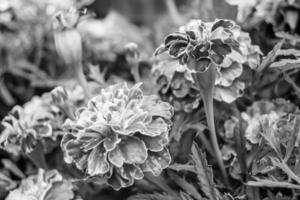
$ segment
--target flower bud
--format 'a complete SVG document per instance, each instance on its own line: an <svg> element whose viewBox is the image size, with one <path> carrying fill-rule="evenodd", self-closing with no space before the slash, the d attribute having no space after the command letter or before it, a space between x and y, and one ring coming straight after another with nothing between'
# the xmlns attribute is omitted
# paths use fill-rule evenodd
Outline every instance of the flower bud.
<svg viewBox="0 0 300 200"><path fill-rule="evenodd" d="M77 64L82 62L82 42L81 37L79 33L76 29L68 29L60 32L56 32L54 35L55 41L55 46L58 54L62 59L65 63L66 65L70 65Z"/></svg>

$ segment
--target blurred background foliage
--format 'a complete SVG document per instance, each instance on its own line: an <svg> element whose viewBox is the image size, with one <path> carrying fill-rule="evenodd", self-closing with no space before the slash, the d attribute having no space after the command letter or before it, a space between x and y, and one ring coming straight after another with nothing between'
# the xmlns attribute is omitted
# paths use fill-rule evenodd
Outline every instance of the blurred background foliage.
<svg viewBox="0 0 300 200"><path fill-rule="evenodd" d="M57 80L64 79L66 70L62 63L57 57L54 49L53 38L51 31L51 19L54 13L47 14L45 5L32 1L25 0L23 8L28 8L29 13L19 11L21 7L16 7L6 8L6 1L1 2L0 9L0 50L1 54L0 73L0 119L2 119L11 108L17 104L22 104L31 99L34 94L40 94L53 88ZM236 9L223 1L216 0L212 1L206 0L179 0L175 1L178 10L183 17L178 18L176 11L172 6L173 1L149 0L97 0L86 7L92 11L97 19L104 19L108 16L106 26L110 27L105 31L101 26L102 32L93 34L108 34L109 31L115 32L123 26L123 36L126 35L125 41L119 41L112 45L121 47L120 43L124 44L133 39L139 44L146 42L142 47L142 52L147 52L148 56L152 53L154 49L163 39L165 35L175 30L179 24L183 24L188 18L200 18L206 21L212 20L215 18L223 18L234 19L236 14ZM99 51L103 53L102 57L107 59L114 55L108 55L102 52L104 51L109 54L104 48L114 48L115 51L120 51L114 47L106 47L101 41L97 44L93 41L87 41L91 48L96 51L99 56ZM106 62L98 58L97 63ZM92 29L97 23L88 27ZM36 9L33 13L29 9ZM112 11L117 12L111 15Z"/></svg>

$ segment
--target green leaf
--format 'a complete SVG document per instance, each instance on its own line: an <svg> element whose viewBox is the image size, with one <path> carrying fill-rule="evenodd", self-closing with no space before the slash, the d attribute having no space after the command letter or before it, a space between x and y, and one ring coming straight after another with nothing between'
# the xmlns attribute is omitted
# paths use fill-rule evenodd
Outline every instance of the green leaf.
<svg viewBox="0 0 300 200"><path fill-rule="evenodd" d="M191 183L188 182L188 181L181 177L177 174L171 171L170 170L170 175L176 183L179 186L188 194L194 197L195 199L200 200L205 199L198 191L196 187ZM217 200L216 198L215 200Z"/></svg>
<svg viewBox="0 0 300 200"><path fill-rule="evenodd" d="M300 51L296 49L279 49L276 53L275 60L279 59L279 60L272 63L269 67L279 69L284 72L288 70L295 69L299 69L300 67Z"/></svg>
<svg viewBox="0 0 300 200"><path fill-rule="evenodd" d="M300 185L293 184L286 182L282 182L276 181L265 179L256 179L256 181L248 181L246 184L246 185L256 187L262 187L279 188L284 188L295 189L299 190L300 189Z"/></svg>
<svg viewBox="0 0 300 200"><path fill-rule="evenodd" d="M208 198L210 200L218 200L219 196L217 193L217 188L216 190L215 185L213 179L213 173L212 169L208 164L207 162L205 153L201 152L201 151L197 145L195 142L192 148L192 158L195 164L195 166L197 173L198 179L200 183L200 186L202 190Z"/></svg>
<svg viewBox="0 0 300 200"><path fill-rule="evenodd" d="M299 184L300 184L300 177L296 175L284 161L280 161L279 159L274 157L270 157L271 160L273 165L279 168L288 175L288 177L294 180Z"/></svg>
<svg viewBox="0 0 300 200"><path fill-rule="evenodd" d="M280 42L276 44L270 52L264 57L263 58L261 65L258 67L257 71L259 71L259 72L269 67L271 63L273 63L275 60L277 56L278 51L279 51L283 44L284 40L281 40Z"/></svg>
<svg viewBox="0 0 300 200"><path fill-rule="evenodd" d="M185 164L175 163L171 165L168 167L168 168L178 172L183 171L187 171L195 173L197 173L197 172L194 167L193 165Z"/></svg>
<svg viewBox="0 0 300 200"><path fill-rule="evenodd" d="M165 194L154 193L152 194L138 194L131 196L126 200L181 200L178 198L173 197L175 196L169 196L171 195Z"/></svg>
<svg viewBox="0 0 300 200"><path fill-rule="evenodd" d="M261 132L260 133L267 142L271 148L275 151L278 156L283 159L283 155L280 148L280 145L273 134L273 131L269 124L269 121L265 121L262 125L262 127L263 131Z"/></svg>
<svg viewBox="0 0 300 200"><path fill-rule="evenodd" d="M12 180L4 174L0 172L0 188L5 188L6 190L10 190L16 187L17 185L17 183L16 182Z"/></svg>

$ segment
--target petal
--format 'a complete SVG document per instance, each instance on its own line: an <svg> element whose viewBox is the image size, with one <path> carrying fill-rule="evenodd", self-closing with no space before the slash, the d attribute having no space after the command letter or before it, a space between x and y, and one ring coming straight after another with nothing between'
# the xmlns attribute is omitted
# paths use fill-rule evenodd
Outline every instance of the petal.
<svg viewBox="0 0 300 200"><path fill-rule="evenodd" d="M113 170L112 176L108 179L107 183L111 186L116 190L118 191L119 190L122 188L127 187L133 184L133 179L131 180L125 179L124 177L120 176L117 170L120 170L115 168Z"/></svg>
<svg viewBox="0 0 300 200"><path fill-rule="evenodd" d="M146 172L151 172L156 176L158 176L162 171L162 170L166 168L170 165L171 161L171 157L168 150L165 147L164 150L163 150L159 152L148 152L149 154L147 159L144 164L141 165L142 170Z"/></svg>
<svg viewBox="0 0 300 200"><path fill-rule="evenodd" d="M34 128L39 136L42 137L52 137L52 126L48 123L44 122L46 123L40 124L36 124L38 125L34 126Z"/></svg>
<svg viewBox="0 0 300 200"><path fill-rule="evenodd" d="M233 21L229 20L224 20L216 19L213 26L212 25L211 31L213 31L220 27L222 28L226 28L228 29L234 26L235 24Z"/></svg>
<svg viewBox="0 0 300 200"><path fill-rule="evenodd" d="M204 43L206 44L200 44L194 47L192 51L191 52L192 57L197 60L199 60L201 58L205 58L209 55L210 45L209 43Z"/></svg>
<svg viewBox="0 0 300 200"><path fill-rule="evenodd" d="M142 140L145 144L148 150L157 152L158 151L162 151L164 147L168 142L168 136L167 132L166 132L159 136L153 137L152 137L140 134L136 134L135 136Z"/></svg>
<svg viewBox="0 0 300 200"><path fill-rule="evenodd" d="M105 139L103 143L104 147L107 152L112 150L116 148L117 144L118 144L122 141L121 140L118 136L118 134L117 134L112 131Z"/></svg>
<svg viewBox="0 0 300 200"><path fill-rule="evenodd" d="M147 149L145 143L136 137L132 136L125 136L121 143L118 145L122 154L124 158L124 162L130 164L135 163L139 164L145 162L145 161L147 158Z"/></svg>
<svg viewBox="0 0 300 200"><path fill-rule="evenodd" d="M122 153L119 147L117 146L115 149L109 152L108 153L108 158L110 162L114 165L119 168L123 166L125 158L124 158Z"/></svg>
<svg viewBox="0 0 300 200"><path fill-rule="evenodd" d="M169 48L170 45L172 45L174 41L187 41L187 36L185 34L178 32L174 32L176 33L173 33L167 36L165 39L164 43L167 48Z"/></svg>
<svg viewBox="0 0 300 200"><path fill-rule="evenodd" d="M140 180L141 179L144 177L143 170L142 172L141 168L135 165L129 164L125 164L120 170L120 172L121 176L129 180L134 179Z"/></svg>
<svg viewBox="0 0 300 200"><path fill-rule="evenodd" d="M184 41L177 41L173 43L169 48L169 54L170 56L177 57L183 53L184 53L187 45L188 44Z"/></svg>
<svg viewBox="0 0 300 200"><path fill-rule="evenodd" d="M239 77L242 73L243 69L242 64L239 63L234 61L232 62L231 63L229 67L225 67L225 68L222 67L224 63L227 60L226 57L223 63L219 69L218 73L218 77L216 79L215 85L220 85L225 87L229 87L237 77Z"/></svg>
<svg viewBox="0 0 300 200"><path fill-rule="evenodd" d="M245 84L242 82L238 81L234 81L231 86L227 87L223 87L223 86L216 85L214 93L214 98L219 101L223 101L227 103L231 103L243 95L244 87L245 89Z"/></svg>
<svg viewBox="0 0 300 200"><path fill-rule="evenodd" d="M103 152L102 152L100 148L94 148L89 155L88 160L88 162L87 173L93 176L101 174L102 175L108 172L110 167L109 163L107 161L107 157L106 159L107 153Z"/></svg>
<svg viewBox="0 0 300 200"><path fill-rule="evenodd" d="M142 101L141 109L144 111L146 111L149 115L154 116L159 116L169 119L173 116L173 110L172 106L168 103L161 101L157 96L153 95L149 96L145 96Z"/></svg>
<svg viewBox="0 0 300 200"><path fill-rule="evenodd" d="M223 43L220 39L215 39L217 40L212 40L211 51L212 51L216 54L223 56L228 55L232 51L230 46L227 44Z"/></svg>
<svg viewBox="0 0 300 200"><path fill-rule="evenodd" d="M43 199L48 200L54 199L57 200L70 200L74 198L74 192L72 191L73 187L71 182L65 181L59 181L52 183L51 187L50 187L48 191L44 194Z"/></svg>
<svg viewBox="0 0 300 200"><path fill-rule="evenodd" d="M184 73L179 72L175 72L174 76L171 83L172 92L175 96L179 98L183 98L189 94L191 86L192 83L185 78Z"/></svg>
<svg viewBox="0 0 300 200"><path fill-rule="evenodd" d="M146 125L147 129L143 131L139 132L145 135L147 135L153 137L157 136L165 132L168 132L170 125L165 122L166 121L161 118L157 118L153 120L152 121L152 122Z"/></svg>
<svg viewBox="0 0 300 200"><path fill-rule="evenodd" d="M81 146L81 143L75 140L70 140L65 143L64 143L63 147L65 155L65 160L67 163L71 163L74 158L76 158L80 155L81 149L80 150Z"/></svg>

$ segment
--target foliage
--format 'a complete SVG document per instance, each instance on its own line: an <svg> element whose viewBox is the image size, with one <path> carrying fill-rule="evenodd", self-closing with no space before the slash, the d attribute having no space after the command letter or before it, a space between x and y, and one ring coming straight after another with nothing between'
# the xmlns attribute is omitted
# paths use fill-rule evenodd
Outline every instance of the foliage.
<svg viewBox="0 0 300 200"><path fill-rule="evenodd" d="M114 6L115 1L69 0L65 1L1 0L0 5L0 163L0 199L46 199L92 200L96 199L165 200L284 200L299 199L300 193L300 85L300 39L299 0L227 0L223 2L206 0L164 1L143 1L143 6L136 8L137 1L120 1ZM116 9L109 9L102 13L106 4L110 4ZM232 18L235 13L237 22Z"/></svg>

